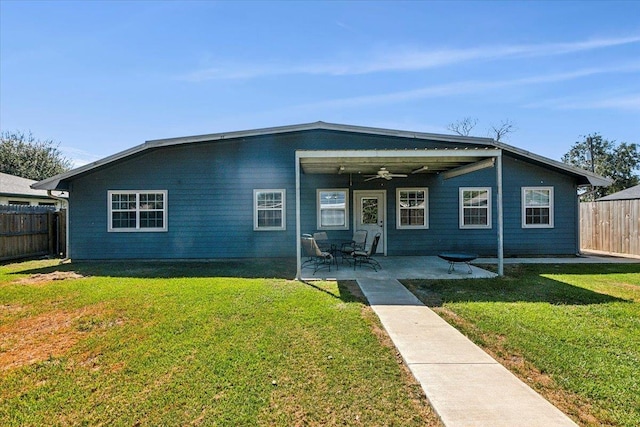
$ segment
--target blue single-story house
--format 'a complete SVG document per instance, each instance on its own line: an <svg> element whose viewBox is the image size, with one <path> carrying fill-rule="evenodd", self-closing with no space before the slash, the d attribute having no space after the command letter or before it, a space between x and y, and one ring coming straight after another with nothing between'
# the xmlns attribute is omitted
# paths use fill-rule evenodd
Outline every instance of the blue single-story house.
<svg viewBox="0 0 640 427"><path fill-rule="evenodd" d="M150 141L101 160L36 183L32 188L69 191L69 257L79 260L123 259L201 259L258 257L297 257L300 266L300 234L323 230L335 239L349 240L354 230L367 229L370 237L380 231L379 254L392 256L433 255L443 251L464 251L493 256L564 255L579 253L579 216L577 188L584 185L605 186L611 181L591 173L490 139L403 131L318 122L306 124Z"/></svg>

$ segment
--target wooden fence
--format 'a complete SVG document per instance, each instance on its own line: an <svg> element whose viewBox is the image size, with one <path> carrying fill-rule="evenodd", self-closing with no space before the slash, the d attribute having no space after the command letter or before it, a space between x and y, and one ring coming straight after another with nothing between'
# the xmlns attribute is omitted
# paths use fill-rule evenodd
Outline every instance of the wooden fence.
<svg viewBox="0 0 640 427"><path fill-rule="evenodd" d="M66 211L16 209L18 210L0 211L0 261L34 257L47 255L64 257L66 250Z"/></svg>
<svg viewBox="0 0 640 427"><path fill-rule="evenodd" d="M618 200L612 201L585 202L580 204L580 228L581 250L623 255L640 256L640 200Z"/></svg>

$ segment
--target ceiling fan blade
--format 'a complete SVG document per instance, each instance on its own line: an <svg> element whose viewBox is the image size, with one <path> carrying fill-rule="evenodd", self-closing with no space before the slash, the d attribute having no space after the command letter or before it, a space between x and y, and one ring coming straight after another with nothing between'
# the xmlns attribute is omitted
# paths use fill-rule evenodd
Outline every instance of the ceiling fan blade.
<svg viewBox="0 0 640 427"><path fill-rule="evenodd" d="M369 177L364 180L365 182L380 178L380 176L378 175L374 175Z"/></svg>
<svg viewBox="0 0 640 427"><path fill-rule="evenodd" d="M395 178L405 178L409 176L406 174L388 174L387 176Z"/></svg>

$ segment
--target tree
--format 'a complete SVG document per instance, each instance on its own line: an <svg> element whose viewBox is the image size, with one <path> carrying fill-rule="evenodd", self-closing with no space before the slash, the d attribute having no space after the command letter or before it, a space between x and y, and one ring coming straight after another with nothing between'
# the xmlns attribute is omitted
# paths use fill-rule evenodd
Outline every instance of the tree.
<svg viewBox="0 0 640 427"><path fill-rule="evenodd" d="M508 119L501 121L500 125L491 125L488 132L489 136L492 136L495 140L495 141L499 142L504 139L507 135L512 133L516 131L517 129L514 122L513 122Z"/></svg>
<svg viewBox="0 0 640 427"><path fill-rule="evenodd" d="M640 183L640 178L636 172L640 166L640 154L637 144L623 142L619 144L603 138L598 132L585 136L584 140L576 142L562 158L563 162L591 171L599 175L612 179L614 183L610 186L594 188L592 193L588 195L589 199L596 199L625 189Z"/></svg>
<svg viewBox="0 0 640 427"><path fill-rule="evenodd" d="M0 172L35 180L42 180L69 170L72 164L71 160L63 156L56 143L51 140L40 140L35 138L31 132L27 134L19 131L10 132L6 131L0 133Z"/></svg>
<svg viewBox="0 0 640 427"><path fill-rule="evenodd" d="M477 118L465 117L464 118L455 122L451 123L447 126L447 129L459 135L464 136L469 136L471 132L478 122Z"/></svg>
<svg viewBox="0 0 640 427"><path fill-rule="evenodd" d="M464 117L464 118L451 123L447 125L447 129L461 136L470 136L473 130L478 123L478 119L470 117ZM507 135L516 131L517 129L515 123L508 119L501 121L500 125L491 125L488 130L488 135L499 142L504 139Z"/></svg>

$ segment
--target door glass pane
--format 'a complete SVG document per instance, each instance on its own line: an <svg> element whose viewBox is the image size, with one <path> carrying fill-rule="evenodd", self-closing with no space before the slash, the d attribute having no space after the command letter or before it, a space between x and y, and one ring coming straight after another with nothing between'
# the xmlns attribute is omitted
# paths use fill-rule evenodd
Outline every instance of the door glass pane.
<svg viewBox="0 0 640 427"><path fill-rule="evenodd" d="M362 208L362 225L369 225L367 224L378 225L378 198L373 198L363 197L361 201Z"/></svg>

